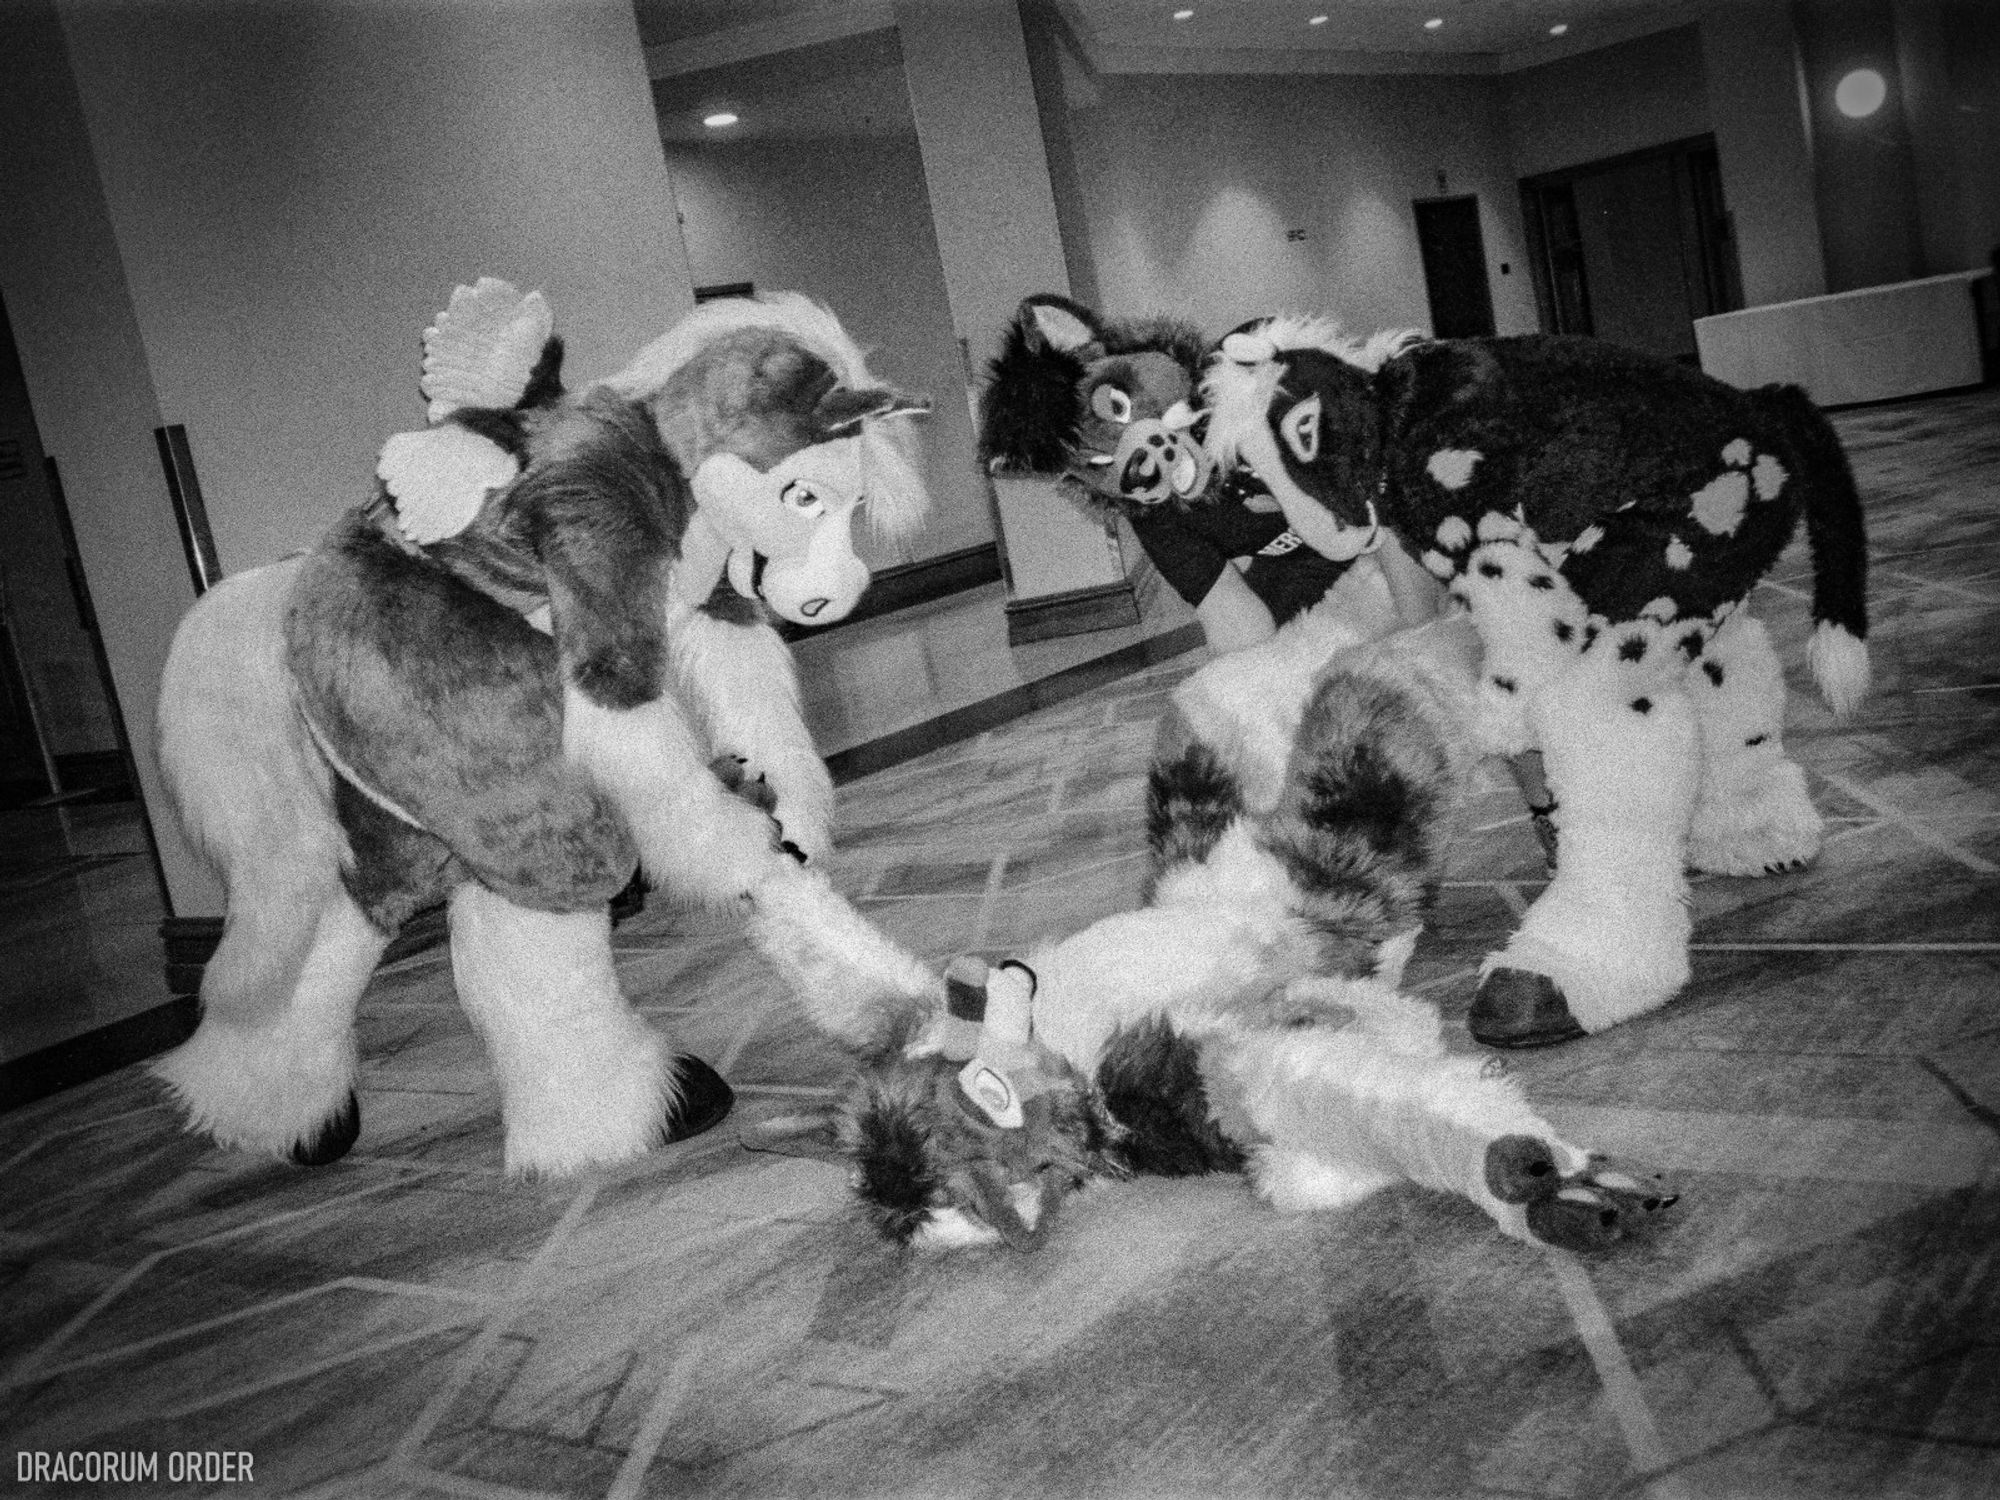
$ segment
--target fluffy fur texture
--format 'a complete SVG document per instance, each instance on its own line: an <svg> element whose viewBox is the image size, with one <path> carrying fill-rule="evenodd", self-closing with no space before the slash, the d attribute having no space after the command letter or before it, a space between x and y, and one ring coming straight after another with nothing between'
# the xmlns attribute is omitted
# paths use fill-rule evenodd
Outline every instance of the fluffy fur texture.
<svg viewBox="0 0 2000 1500"><path fill-rule="evenodd" d="M1149 903L1029 953L1035 1040L1074 1068L1067 1104L1040 1132L966 1130L962 1105L930 1058L896 1060L864 1075L847 1102L842 1130L862 1199L890 1240L951 1245L1000 1239L1019 1245L1044 1235L1056 1204L1049 1186L1103 1168L1182 1175L1247 1166L1259 1195L1283 1208L1333 1207L1406 1179L1464 1196L1485 1209L1506 1234L1593 1249L1644 1223L1672 1197L1607 1169L1533 1115L1516 1084L1475 1060L1445 1056L1436 1010L1401 996L1374 971L1402 966L1465 780L1461 727L1475 696L1464 622L1445 622L1338 655L1309 691L1273 811L1246 815L1233 764L1197 740L1153 768L1147 822L1157 864ZM1008 1205L1036 1204L1033 1237L1006 1223ZM1107 1136L1090 1105L1094 1094L1115 1127Z"/></svg>
<svg viewBox="0 0 2000 1500"><path fill-rule="evenodd" d="M866 356L829 310L799 293L772 293L756 299L720 299L699 305L690 315L643 349L626 367L602 383L626 398L677 409L688 403L668 397L669 386L702 352L735 335L773 331L788 337L823 362L841 385L857 390L881 386L869 369ZM914 432L904 423L868 423L861 428L862 466L868 478L866 515L871 525L888 540L907 540L918 532L928 516L929 498L919 474ZM705 427L699 418L670 416L669 441L684 436L685 448L676 447L690 473L718 447L715 424L708 424L709 442L696 437ZM728 400L725 392L719 398L703 403L719 410Z"/></svg>
<svg viewBox="0 0 2000 1500"><path fill-rule="evenodd" d="M1818 825L1797 770L1776 747L1784 684L1760 637L1721 639L1732 616L1804 519L1815 563L1813 671L1835 712L1851 712L1866 687L1865 544L1858 493L1835 434L1800 391L1782 386L1744 393L1663 360L1596 341L1533 337L1385 344L1363 351L1313 321L1274 320L1229 340L1209 379L1211 447L1251 464L1310 544L1341 557L1387 528L1469 610L1487 649L1479 739L1500 754L1541 749L1559 806L1557 877L1505 951L1491 958L1471 1019L1475 1036L1498 1045L1537 1045L1603 1027L1660 1004L1687 978L1681 861L1746 874L1793 868L1818 850ZM1713 784L1698 797L1697 771Z"/></svg>
<svg viewBox="0 0 2000 1500"><path fill-rule="evenodd" d="M204 977L204 1020L194 1039L159 1064L197 1129L303 1160L329 1160L355 1138L353 1007L389 935L416 909L449 898L460 996L488 1039L502 1083L510 1171L555 1174L623 1158L718 1118L729 1090L703 1063L681 1058L624 1004L612 971L604 906L641 862L650 878L692 898L730 905L808 878L798 863L828 851L832 786L804 724L788 652L763 618L703 608L713 577L690 589L682 546L696 515L683 439L781 466L816 445L879 454L890 523L910 525L923 502L902 434L874 430L915 405L866 381L865 361L829 314L798 297L726 307L689 320L616 381L566 395L553 337L530 364L523 341L547 328L531 303L500 283L483 283L431 330L426 385L454 436L428 453L460 453L466 433L506 455L520 477L474 502L469 523L422 546L396 507L428 497L380 492L305 559L227 583L197 605L177 637L162 695L163 764L191 833L224 873L230 902L223 944ZM465 475L419 463L390 471L447 492ZM730 374L752 366L785 378L728 389ZM690 374L720 339L733 353Z"/></svg>
<svg viewBox="0 0 2000 1500"><path fill-rule="evenodd" d="M1165 499L1182 505L1207 498L1217 475L1204 462L1199 488L1171 486L1156 469L1142 478L1128 468L1134 453L1151 442L1169 467L1184 441L1192 441L1190 424L1171 428L1160 419L1177 403L1194 407L1200 371L1213 348L1197 328L1171 319L1103 320L1081 304L1053 293L1026 298L987 369L980 405L980 459L995 471L1065 476L1081 498L1109 511L1136 511Z"/></svg>

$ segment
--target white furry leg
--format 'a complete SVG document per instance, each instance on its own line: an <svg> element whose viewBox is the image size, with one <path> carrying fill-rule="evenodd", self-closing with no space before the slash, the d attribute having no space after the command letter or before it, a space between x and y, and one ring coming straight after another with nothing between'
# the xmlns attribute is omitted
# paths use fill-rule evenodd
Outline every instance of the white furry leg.
<svg viewBox="0 0 2000 1500"><path fill-rule="evenodd" d="M359 1128L352 1095L358 1066L352 1021L359 999L389 940L337 886L316 911L306 910L308 937L303 953L275 954L261 946L273 936L258 906L232 908L222 947L203 975L203 1018L193 1038L150 1065L187 1113L190 1127L210 1134L219 1144L320 1164L343 1155ZM273 988L273 957L290 957L297 966L282 990ZM294 907L281 914L288 920L299 914Z"/></svg>
<svg viewBox="0 0 2000 1500"><path fill-rule="evenodd" d="M1565 1174L1583 1169L1588 1154L1565 1142L1529 1108L1516 1082L1476 1059L1411 1055L1356 1027L1344 1029L1243 1030L1219 1042L1231 1102L1241 1107L1265 1142L1252 1156L1258 1193L1281 1208L1337 1207L1395 1182L1408 1181L1470 1199L1489 1213L1504 1232L1531 1239L1521 1204L1498 1197L1489 1178L1489 1153L1495 1141L1518 1136L1542 1141Z"/></svg>
<svg viewBox="0 0 2000 1500"><path fill-rule="evenodd" d="M564 753L585 767L626 818L648 875L682 894L719 905L743 899L757 882L791 859L777 848L776 827L770 818L724 788L708 767L708 754L676 703L666 696L628 710L606 709L566 682L564 690Z"/></svg>
<svg viewBox="0 0 2000 1500"><path fill-rule="evenodd" d="M1688 675L1688 690L1700 732L1700 783L1689 832L1688 862L1697 869L1722 874L1755 876L1799 868L1818 856L1825 827L1809 796L1803 770L1783 753L1782 729L1786 692L1782 669L1763 624L1741 609L1730 616Z"/></svg>
<svg viewBox="0 0 2000 1500"><path fill-rule="evenodd" d="M1688 699L1656 676L1634 680L1608 636L1531 704L1531 720L1559 806L1559 871L1503 952L1488 956L1470 1019L1474 1037L1491 1046L1539 1045L1613 1025L1664 1004L1689 978L1684 841L1695 792L1698 737Z"/></svg>
<svg viewBox="0 0 2000 1500"><path fill-rule="evenodd" d="M777 631L766 624L731 624L684 605L671 611L668 633L671 666L712 752L743 757L748 779L762 777L777 800L774 812L783 836L811 861L823 861L830 852L834 800L832 780L805 724L792 655Z"/></svg>
<svg viewBox="0 0 2000 1500"><path fill-rule="evenodd" d="M223 939L203 972L201 1025L191 1040L151 1065L189 1115L190 1124L226 1145L313 1161L333 1160L351 1144L359 1123L351 1100L356 1066L351 1024L354 1010L386 942L345 894L338 872L349 851L330 807L330 776L297 718L282 629L299 563L288 561L233 576L202 597L178 627L162 681L159 716L161 766L183 827L224 879L228 903Z"/></svg>
<svg viewBox="0 0 2000 1500"><path fill-rule="evenodd" d="M559 1175L640 1155L662 1141L669 1115L681 1102L666 1042L625 1001L613 968L606 910L556 914L520 907L472 882L454 892L449 912L453 969L461 1003L485 1040L500 1078L506 1134L505 1161L509 1173Z"/></svg>
<svg viewBox="0 0 2000 1500"><path fill-rule="evenodd" d="M944 1012L943 979L865 920L818 872L789 865L754 889L748 931L754 946L777 971L815 1024L846 1046L873 1056L902 1046L923 1022Z"/></svg>

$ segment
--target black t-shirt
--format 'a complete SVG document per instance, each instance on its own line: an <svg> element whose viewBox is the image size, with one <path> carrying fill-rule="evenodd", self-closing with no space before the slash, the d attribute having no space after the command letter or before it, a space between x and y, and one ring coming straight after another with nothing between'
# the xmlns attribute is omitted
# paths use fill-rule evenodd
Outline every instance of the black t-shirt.
<svg viewBox="0 0 2000 1500"><path fill-rule="evenodd" d="M1161 505L1138 515L1131 520L1135 536L1162 577L1190 604L1198 605L1233 558L1247 556L1252 559L1243 574L1251 589L1280 625L1318 601L1349 564L1335 562L1314 551L1292 532L1280 510L1252 510L1245 502L1250 495L1265 496L1267 492L1248 472L1240 469L1225 481L1216 499L1183 507Z"/></svg>

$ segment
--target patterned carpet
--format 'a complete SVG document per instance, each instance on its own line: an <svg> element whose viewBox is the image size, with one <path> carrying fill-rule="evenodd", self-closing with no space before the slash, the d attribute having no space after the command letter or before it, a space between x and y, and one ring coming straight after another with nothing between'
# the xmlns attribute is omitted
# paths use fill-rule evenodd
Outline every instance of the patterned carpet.
<svg viewBox="0 0 2000 1500"><path fill-rule="evenodd" d="M1070 1207L1043 1251L898 1259L857 1223L836 1166L743 1150L737 1127L827 1097L843 1073L725 921L653 908L618 933L621 972L639 1006L738 1085L739 1113L719 1130L625 1169L552 1185L504 1181L495 1095L438 953L383 971L363 1006L363 1136L345 1162L309 1172L220 1152L184 1135L134 1069L0 1118L0 1220L5 1259L0 1422L10 1451L157 1454L191 1450L249 1452L260 1492L353 1495L1643 1497L1974 1497L2000 1492L2000 391L1841 415L1870 506L1877 690L1855 723L1836 727L1803 678L1807 569L1801 548L1757 594L1794 682L1788 739L1832 828L1818 865L1790 878L1696 881L1694 984L1668 1008L1603 1035L1512 1061L1535 1103L1572 1137L1668 1172L1685 1195L1660 1238L1587 1260L1502 1239L1471 1205L1404 1187L1339 1213L1285 1216L1255 1204L1238 1178L1099 1187ZM1135 903L1142 872L1141 781L1156 716L1197 653L844 786L837 880L884 928L926 957L1006 952ZM1541 860L1514 793L1495 774L1477 805L1409 982L1440 1005L1458 1051L1475 967L1541 887Z"/></svg>

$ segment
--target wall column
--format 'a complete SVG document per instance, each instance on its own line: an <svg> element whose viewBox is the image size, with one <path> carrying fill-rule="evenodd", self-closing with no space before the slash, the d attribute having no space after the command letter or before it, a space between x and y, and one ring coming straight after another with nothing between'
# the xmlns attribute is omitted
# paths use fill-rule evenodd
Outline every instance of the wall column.
<svg viewBox="0 0 2000 1500"><path fill-rule="evenodd" d="M1797 40L1786 0L1741 0L1710 8L1699 21L1703 61L1725 195L1733 222L1746 306L1756 306L1816 295L1828 290L1815 191L1815 165Z"/></svg>
<svg viewBox="0 0 2000 1500"><path fill-rule="evenodd" d="M1019 13L1013 0L896 0L896 19L953 324L967 362L968 398L1024 295L1069 289L1053 193ZM1010 641L1137 621L1138 613L1113 532L1083 516L1045 480L996 479L1002 550L1008 565Z"/></svg>

